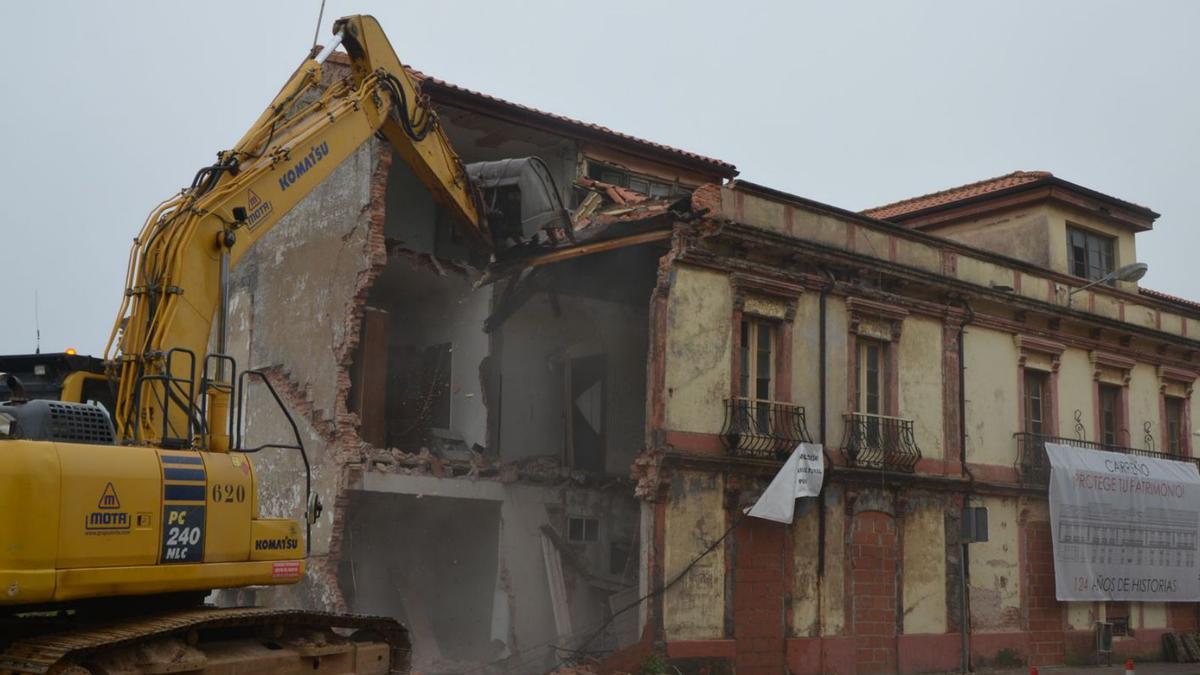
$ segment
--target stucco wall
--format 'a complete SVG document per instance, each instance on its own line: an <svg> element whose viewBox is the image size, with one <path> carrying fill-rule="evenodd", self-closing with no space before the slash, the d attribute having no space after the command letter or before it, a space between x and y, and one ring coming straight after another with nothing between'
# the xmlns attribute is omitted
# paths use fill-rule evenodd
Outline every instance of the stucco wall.
<svg viewBox="0 0 1200 675"><path fill-rule="evenodd" d="M727 275L716 272L680 265L672 271L674 277L668 302L666 357L666 426L673 430L715 434L720 432L723 420L723 402L730 394L732 292Z"/></svg>
<svg viewBox="0 0 1200 675"><path fill-rule="evenodd" d="M1167 437L1162 427L1161 408L1157 374L1154 367L1146 364L1138 364L1131 370L1128 388L1128 435L1123 442L1132 447L1144 448L1165 451ZM1145 426L1148 421L1153 443L1147 443Z"/></svg>
<svg viewBox="0 0 1200 675"><path fill-rule="evenodd" d="M1009 498L983 497L975 500L989 509L989 541L970 545L969 554L970 601L972 628L980 632L1020 629L1021 605L1021 573L1018 554L1020 533L1018 520L1019 506L1017 499Z"/></svg>
<svg viewBox="0 0 1200 675"><path fill-rule="evenodd" d="M841 446L845 433L845 414L849 412L847 405L851 375L847 370L850 344L849 319L844 298L831 296L827 300L827 379L827 398L829 409L826 413L826 423L827 427L826 446L832 449Z"/></svg>
<svg viewBox="0 0 1200 675"><path fill-rule="evenodd" d="M1068 349L1060 356L1060 363L1058 389L1059 401L1058 405L1059 435L1070 437L1075 437L1075 414L1078 410L1088 439L1095 440L1095 423L1093 397L1093 369L1086 352L1075 349Z"/></svg>
<svg viewBox="0 0 1200 675"><path fill-rule="evenodd" d="M942 323L925 317L911 316L905 319L899 346L899 416L914 421L914 436L923 458L938 459L943 458L943 423L944 413L942 392L944 382L942 351ZM951 373L950 377L957 377L957 373Z"/></svg>
<svg viewBox="0 0 1200 675"><path fill-rule="evenodd" d="M844 633L846 628L846 597L845 588L846 570L845 566L846 554L846 523L845 492L841 486L829 485L823 490L823 502L826 514L825 574L821 584L821 619L823 635L839 635Z"/></svg>
<svg viewBox="0 0 1200 675"><path fill-rule="evenodd" d="M314 425L331 424L337 412L339 350L344 348L347 335L347 307L353 304L358 277L372 265L366 209L371 201L371 180L380 159L374 141L361 147L261 239L233 272L229 340L229 350L241 368L279 368L289 390L299 393L305 405L291 411L300 426L314 470L315 484L325 504L331 506L336 495L337 467L331 464L332 443ZM261 508L265 515L297 515L303 508L301 464L296 454L270 450L254 456ZM247 411L248 441L291 440L285 419L260 389ZM332 508L313 530L313 552L318 556L328 551Z"/></svg>
<svg viewBox="0 0 1200 675"><path fill-rule="evenodd" d="M819 295L815 293L807 293L798 298L796 313L793 323L792 360L792 381L791 386L792 402L805 408L807 428L812 438L819 441L820 417L823 413L820 403L820 328Z"/></svg>
<svg viewBox="0 0 1200 675"><path fill-rule="evenodd" d="M376 141L369 141L342 163L251 249L232 272L228 351L237 361L238 369L267 369L296 422L313 467L313 488L325 505L325 513L312 528L310 570L323 568L334 539L334 523L341 478L340 439L335 431L349 377L342 371L357 338L356 303L381 260L382 231L371 189L384 178L388 159ZM259 510L263 515L301 518L304 507L303 466L297 452L267 449L253 456L258 489ZM286 419L261 386L254 388L245 413L246 446L275 441L293 442ZM335 584L321 583L311 572L299 586L275 589L272 602L282 606L304 606L337 609L342 601Z"/></svg>
<svg viewBox="0 0 1200 675"><path fill-rule="evenodd" d="M941 225L927 229L930 233L983 249L997 252L1049 268L1051 263L1050 250L1051 214L1045 206L1009 211L998 215L993 214L984 218L961 221L946 225Z"/></svg>
<svg viewBox="0 0 1200 675"><path fill-rule="evenodd" d="M1018 431L1019 400L1017 386L1017 349L1010 334L978 326L968 326L965 340L965 358L967 370L965 393L966 399L967 456L970 463L1012 466L1016 460L1016 446L1012 435Z"/></svg>
<svg viewBox="0 0 1200 675"><path fill-rule="evenodd" d="M723 507L724 481L720 475L681 471L672 476L665 522L665 579L669 582L725 532L725 513ZM719 546L701 559L680 581L666 591L663 598L664 628L668 640L691 640L721 638L724 632L725 580L725 559L723 547Z"/></svg>
<svg viewBox="0 0 1200 675"><path fill-rule="evenodd" d="M902 592L903 604L903 630L904 634L943 633L947 630L946 601L945 519L943 502L939 499L918 497L909 501L909 511L905 514L903 522Z"/></svg>
<svg viewBox="0 0 1200 675"><path fill-rule="evenodd" d="M822 498L807 498L797 501L796 517L792 527L794 570L792 581L792 602L791 606L793 634L797 636L817 636L819 628L820 586L818 575L820 542L819 514Z"/></svg>

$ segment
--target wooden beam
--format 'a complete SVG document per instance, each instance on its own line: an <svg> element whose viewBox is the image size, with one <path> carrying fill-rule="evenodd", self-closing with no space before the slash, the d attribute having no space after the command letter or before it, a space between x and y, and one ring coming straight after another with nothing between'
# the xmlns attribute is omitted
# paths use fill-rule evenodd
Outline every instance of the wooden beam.
<svg viewBox="0 0 1200 675"><path fill-rule="evenodd" d="M480 280L476 286L491 284L518 269L530 268L632 246L669 239L672 235L672 230L659 230L603 241L583 244L568 248L560 249L541 255L508 263L502 263L488 270Z"/></svg>

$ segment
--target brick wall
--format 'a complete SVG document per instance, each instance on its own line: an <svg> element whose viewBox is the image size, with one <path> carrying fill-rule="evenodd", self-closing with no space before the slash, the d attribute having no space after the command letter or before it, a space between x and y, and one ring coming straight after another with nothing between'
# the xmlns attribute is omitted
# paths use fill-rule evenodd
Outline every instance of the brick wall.
<svg viewBox="0 0 1200 675"><path fill-rule="evenodd" d="M1056 599L1051 529L1049 522L1028 522L1023 529L1024 547L1026 555L1024 572L1027 580L1025 605L1027 609L1029 637L1029 665L1049 665L1062 663L1065 657L1062 605Z"/></svg>
<svg viewBox="0 0 1200 675"><path fill-rule="evenodd" d="M897 614L897 576L899 552L896 524L892 517L882 512L862 512L855 517L850 543L850 560L852 568L852 618L855 640L857 674L864 675L875 673L894 673L897 669L896 636Z"/></svg>
<svg viewBox="0 0 1200 675"><path fill-rule="evenodd" d="M736 644L735 664L738 675L777 675L784 672L785 654L785 589L786 567L785 526L756 518L747 518L737 527L734 545L734 600L733 621Z"/></svg>

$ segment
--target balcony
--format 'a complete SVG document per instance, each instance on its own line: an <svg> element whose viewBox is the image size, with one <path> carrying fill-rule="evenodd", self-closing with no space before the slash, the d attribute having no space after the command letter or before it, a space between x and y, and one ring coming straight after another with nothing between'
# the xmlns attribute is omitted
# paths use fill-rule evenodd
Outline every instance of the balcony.
<svg viewBox="0 0 1200 675"><path fill-rule="evenodd" d="M806 427L805 409L801 406L773 401L744 398L726 399L726 410L724 424L721 434L729 455L761 459L784 460L801 442L812 442Z"/></svg>
<svg viewBox="0 0 1200 675"><path fill-rule="evenodd" d="M1152 458L1194 463L1200 468L1200 459L1178 456L1151 450L1131 447L1111 445L1074 438L1046 436L1023 432L1014 433L1018 446L1018 454L1017 467L1021 484L1048 487L1051 467L1045 447L1045 443L1054 443L1083 448L1134 455Z"/></svg>
<svg viewBox="0 0 1200 675"><path fill-rule="evenodd" d="M861 413L851 413L844 416L846 424L842 452L849 466L913 473L922 454L915 441L912 420L886 416Z"/></svg>

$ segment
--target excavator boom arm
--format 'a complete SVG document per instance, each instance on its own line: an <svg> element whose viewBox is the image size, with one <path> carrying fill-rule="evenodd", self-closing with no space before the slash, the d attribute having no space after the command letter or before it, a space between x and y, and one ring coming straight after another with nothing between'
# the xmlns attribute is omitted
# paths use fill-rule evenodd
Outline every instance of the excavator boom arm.
<svg viewBox="0 0 1200 675"><path fill-rule="evenodd" d="M132 247L124 299L104 356L115 364L118 380L114 420L121 440L160 444L190 445L195 412L189 404L197 397L214 320L218 321L217 352L223 351L224 319L229 270L245 252L374 134L380 131L440 204L460 222L468 235L482 246L491 246L477 193L412 75L402 66L374 17L353 15L335 22L335 42L314 58L306 59L243 138L215 164L200 171L189 188L155 208ZM322 63L339 41L350 55L350 76L323 86Z"/></svg>

